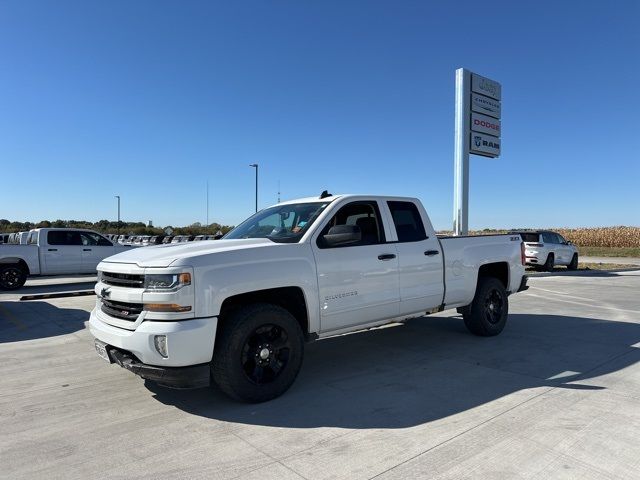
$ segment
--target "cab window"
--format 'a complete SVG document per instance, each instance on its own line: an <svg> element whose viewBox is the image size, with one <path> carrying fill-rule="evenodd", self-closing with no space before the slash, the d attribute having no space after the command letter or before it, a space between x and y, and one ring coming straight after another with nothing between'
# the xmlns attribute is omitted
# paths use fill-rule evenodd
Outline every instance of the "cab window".
<svg viewBox="0 0 640 480"><path fill-rule="evenodd" d="M80 234L78 231L70 231L60 230L58 231L49 231L47 235L47 241L49 245L82 245Z"/></svg>
<svg viewBox="0 0 640 480"><path fill-rule="evenodd" d="M87 246L112 246L112 243L105 238L98 234L91 232L82 232L80 233L82 245Z"/></svg>
<svg viewBox="0 0 640 480"><path fill-rule="evenodd" d="M428 238L419 212L415 204L411 202L393 201L389 201L388 204L397 234L399 242L412 242L424 240Z"/></svg>
<svg viewBox="0 0 640 480"><path fill-rule="evenodd" d="M385 242L384 232L378 207L376 202L353 202L342 207L325 226L318 239L318 246L321 248L330 248L322 242L322 237L329 232L332 227L340 225L354 225L359 227L361 232L361 241L357 243L333 247L334 248L380 244Z"/></svg>

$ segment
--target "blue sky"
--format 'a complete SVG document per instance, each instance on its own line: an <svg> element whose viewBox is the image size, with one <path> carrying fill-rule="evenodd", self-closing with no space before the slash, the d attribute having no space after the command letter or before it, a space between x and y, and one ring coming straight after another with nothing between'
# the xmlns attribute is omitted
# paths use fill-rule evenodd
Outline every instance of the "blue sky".
<svg viewBox="0 0 640 480"><path fill-rule="evenodd" d="M3 0L0 5L0 218L16 220L116 218L116 195L121 195L123 220L153 220L155 225L183 225L206 220L205 185L210 184L210 220L234 225L254 211L254 172L247 164L260 164L260 207L275 203L279 181L283 199L315 195L326 189L334 193L368 193L416 196L424 202L437 229L451 227L453 185L454 69L464 67L503 83L502 156L498 159L471 157L470 227L640 225L640 171L637 138L640 134L640 3L636 1L565 2L260 1L214 2L126 1L92 2Z"/></svg>

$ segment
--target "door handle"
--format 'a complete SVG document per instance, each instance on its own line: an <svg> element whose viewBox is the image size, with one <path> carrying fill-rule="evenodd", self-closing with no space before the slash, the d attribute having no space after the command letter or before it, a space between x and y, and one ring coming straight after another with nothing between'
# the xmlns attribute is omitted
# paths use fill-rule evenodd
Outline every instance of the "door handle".
<svg viewBox="0 0 640 480"><path fill-rule="evenodd" d="M437 250L428 250L424 252L424 255L429 256L431 256L439 254L439 251Z"/></svg>
<svg viewBox="0 0 640 480"><path fill-rule="evenodd" d="M50 248L49 247L48 251L58 251L58 249Z"/></svg>
<svg viewBox="0 0 640 480"><path fill-rule="evenodd" d="M92 249L88 248L84 248L83 251L92 251Z"/></svg>
<svg viewBox="0 0 640 480"><path fill-rule="evenodd" d="M394 254L382 254L378 256L378 259L383 261L388 260L394 259L397 256Z"/></svg>

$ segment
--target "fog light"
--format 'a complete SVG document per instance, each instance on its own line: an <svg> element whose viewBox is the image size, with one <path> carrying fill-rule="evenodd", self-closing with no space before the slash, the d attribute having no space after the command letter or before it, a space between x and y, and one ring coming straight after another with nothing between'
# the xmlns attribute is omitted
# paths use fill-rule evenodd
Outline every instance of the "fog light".
<svg viewBox="0 0 640 480"><path fill-rule="evenodd" d="M167 336L165 335L155 335L154 338L154 344L157 351L163 358L167 358L168 356Z"/></svg>

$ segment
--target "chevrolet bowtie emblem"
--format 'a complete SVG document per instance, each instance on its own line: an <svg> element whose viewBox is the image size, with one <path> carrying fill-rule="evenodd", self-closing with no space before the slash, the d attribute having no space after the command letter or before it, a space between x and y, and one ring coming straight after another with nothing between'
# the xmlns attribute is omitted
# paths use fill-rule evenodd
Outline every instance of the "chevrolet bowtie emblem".
<svg viewBox="0 0 640 480"><path fill-rule="evenodd" d="M100 293L100 296L103 298L109 298L110 292L107 288L103 288Z"/></svg>

